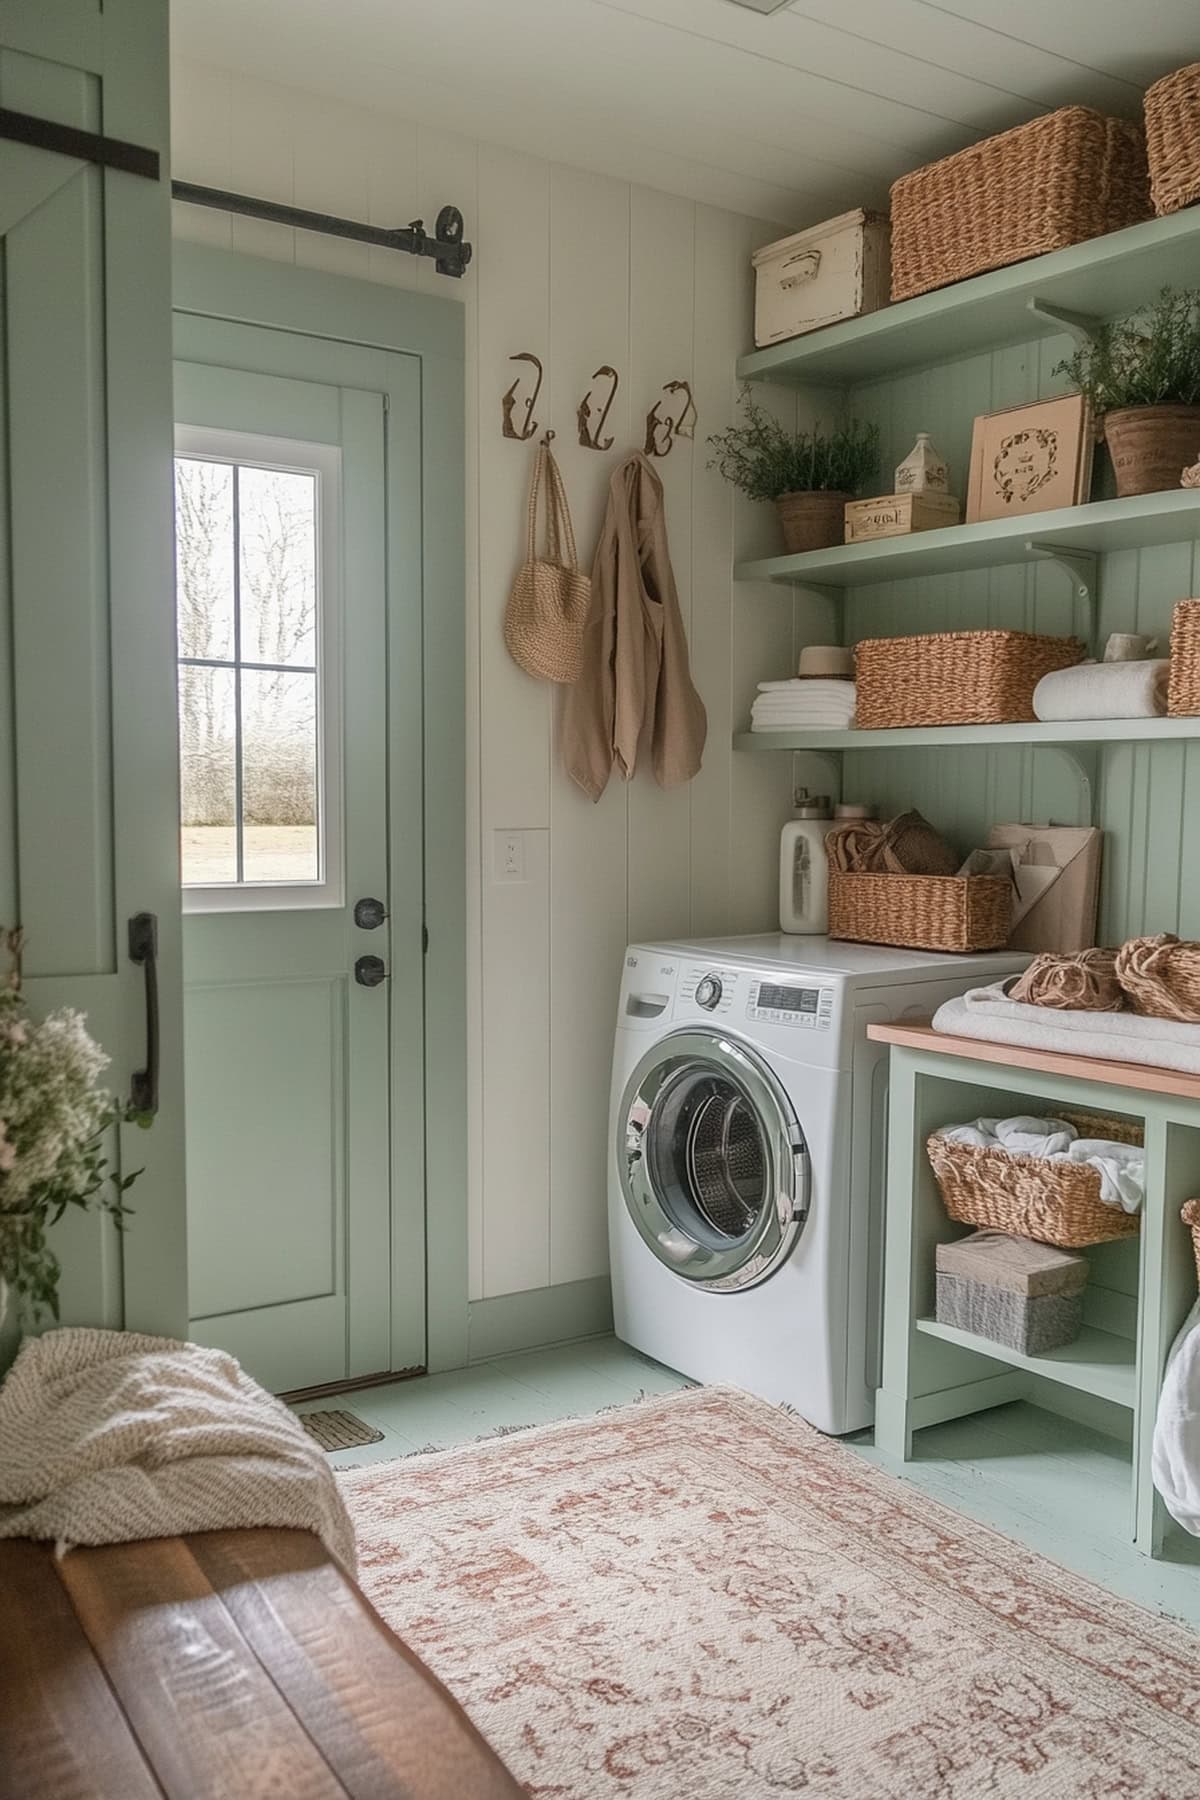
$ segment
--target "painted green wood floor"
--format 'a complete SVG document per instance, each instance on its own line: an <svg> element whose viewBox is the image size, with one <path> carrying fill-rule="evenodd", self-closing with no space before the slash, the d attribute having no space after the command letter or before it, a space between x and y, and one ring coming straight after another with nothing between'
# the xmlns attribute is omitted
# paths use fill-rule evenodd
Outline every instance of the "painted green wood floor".
<svg viewBox="0 0 1200 1800"><path fill-rule="evenodd" d="M914 1462L896 1467L875 1450L868 1433L848 1441L849 1448L936 1498L1134 1602L1176 1617L1200 1631L1200 1541L1177 1534L1164 1561L1150 1562L1123 1541L1129 1514L1129 1454L1119 1442L1091 1429L1023 1402L919 1432ZM496 1431L584 1415L690 1385L683 1377L643 1357L609 1336L481 1362L466 1369L348 1393L335 1399L302 1403L299 1410L336 1406L349 1409L385 1433L380 1443L331 1457L336 1468L466 1443Z"/></svg>

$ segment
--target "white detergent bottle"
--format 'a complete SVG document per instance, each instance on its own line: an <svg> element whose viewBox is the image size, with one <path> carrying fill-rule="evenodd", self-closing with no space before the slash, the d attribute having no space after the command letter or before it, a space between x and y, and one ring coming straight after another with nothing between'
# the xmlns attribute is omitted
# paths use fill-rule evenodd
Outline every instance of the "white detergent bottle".
<svg viewBox="0 0 1200 1800"><path fill-rule="evenodd" d="M780 848L780 930L786 934L819 935L828 930L828 871L824 840L833 825L829 797L810 796L805 788L796 792L794 817L783 826Z"/></svg>

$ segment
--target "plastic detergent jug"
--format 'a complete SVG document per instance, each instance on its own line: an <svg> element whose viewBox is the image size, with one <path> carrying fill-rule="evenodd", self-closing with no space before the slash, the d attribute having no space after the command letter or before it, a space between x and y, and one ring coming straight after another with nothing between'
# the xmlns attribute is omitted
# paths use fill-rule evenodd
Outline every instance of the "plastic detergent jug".
<svg viewBox="0 0 1200 1800"><path fill-rule="evenodd" d="M811 796L802 788L795 794L795 815L783 827L780 846L780 929L785 933L801 935L823 935L828 930L828 872L824 839L834 824L828 796Z"/></svg>

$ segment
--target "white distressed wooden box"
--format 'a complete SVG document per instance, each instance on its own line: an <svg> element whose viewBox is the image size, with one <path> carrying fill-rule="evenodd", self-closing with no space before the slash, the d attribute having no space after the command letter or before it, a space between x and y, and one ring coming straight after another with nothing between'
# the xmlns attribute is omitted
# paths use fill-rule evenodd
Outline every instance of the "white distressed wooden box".
<svg viewBox="0 0 1200 1800"><path fill-rule="evenodd" d="M857 209L761 248L751 257L756 277L755 342L762 348L836 322L869 313L888 303L890 290L890 234L887 216Z"/></svg>

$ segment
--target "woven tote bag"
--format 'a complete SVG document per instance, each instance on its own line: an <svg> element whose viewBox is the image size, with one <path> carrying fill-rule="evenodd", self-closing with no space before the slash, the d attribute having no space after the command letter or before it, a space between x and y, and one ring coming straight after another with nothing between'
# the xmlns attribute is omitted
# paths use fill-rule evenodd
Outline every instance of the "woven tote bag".
<svg viewBox="0 0 1200 1800"><path fill-rule="evenodd" d="M580 674L583 633L590 602L591 582L580 570L565 489L555 459L544 444L537 451L528 503L526 556L511 588L504 619L504 641L514 661L532 677L562 683L574 683ZM544 554L539 556L536 542L539 504L544 489L546 500L546 538Z"/></svg>

